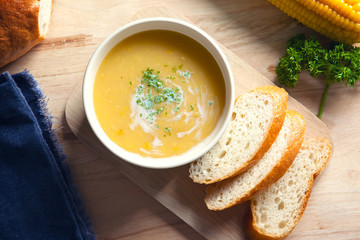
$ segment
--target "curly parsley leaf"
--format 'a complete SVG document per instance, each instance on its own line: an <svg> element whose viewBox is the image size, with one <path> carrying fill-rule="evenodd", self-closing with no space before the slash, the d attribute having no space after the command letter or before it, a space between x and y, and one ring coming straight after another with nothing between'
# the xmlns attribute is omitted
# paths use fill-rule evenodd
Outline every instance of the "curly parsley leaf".
<svg viewBox="0 0 360 240"><path fill-rule="evenodd" d="M293 88L298 82L300 72L304 70L309 72L312 77L324 79L326 82L326 87L323 95L318 114L318 117L321 118L326 99L330 85L335 82L343 83L346 85L355 86L356 82L360 80L360 48L340 43L332 42L329 48L324 48L315 37L306 38L304 34L299 34L287 41L287 47L285 55L280 60L275 72L281 85Z"/></svg>

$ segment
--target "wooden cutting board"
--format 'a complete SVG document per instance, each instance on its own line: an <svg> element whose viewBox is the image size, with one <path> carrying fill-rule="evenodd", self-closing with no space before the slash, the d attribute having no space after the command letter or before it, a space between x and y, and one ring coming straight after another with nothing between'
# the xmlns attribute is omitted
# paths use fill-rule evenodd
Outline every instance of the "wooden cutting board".
<svg viewBox="0 0 360 240"><path fill-rule="evenodd" d="M146 169L131 165L119 159L110 153L98 140L90 128L85 116L82 99L82 84L79 84L67 102L66 109L66 118L69 125L74 134L84 143L104 158L115 163L119 168L122 173L153 197L201 234L208 239L245 239L242 223L245 215L248 210L248 204L245 203L220 212L213 212L208 210L203 201L205 188L201 185L193 183L188 176L188 166L181 167L165 170L160 170ZM260 74L241 59L223 46L222 47L230 63L234 76L237 95L244 93L255 87L262 85L268 85L273 83ZM328 130L324 123L322 122L306 108L290 96L288 106L289 109L294 109L304 115L307 127L305 134L307 138L320 136L328 138L332 143L332 140ZM188 21L184 17L160 7L148 8L137 13L132 20L148 17L158 16L179 18ZM316 218L316 212L309 208L305 214L310 215Z"/></svg>

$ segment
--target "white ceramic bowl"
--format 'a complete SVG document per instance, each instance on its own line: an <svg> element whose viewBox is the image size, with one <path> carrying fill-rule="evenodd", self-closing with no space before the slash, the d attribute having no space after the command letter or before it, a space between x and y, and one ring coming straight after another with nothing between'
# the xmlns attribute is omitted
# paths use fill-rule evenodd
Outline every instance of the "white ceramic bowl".
<svg viewBox="0 0 360 240"><path fill-rule="evenodd" d="M105 39L96 49L89 62L85 72L83 86L83 99L86 116L91 127L98 139L115 155L120 159L139 166L150 168L171 168L187 164L199 158L217 143L223 134L230 121L235 95L233 78L229 64L224 54L216 42L210 36L200 29L184 21L170 18L148 18L129 23L121 27ZM137 154L126 151L112 141L104 132L99 123L94 109L93 98L93 90L95 77L100 64L111 49L124 39L134 34L149 30L169 30L183 34L195 40L205 47L212 55L218 64L222 72L225 82L226 98L225 107L216 127L210 135L204 140L183 154L169 157L159 158L143 157Z"/></svg>

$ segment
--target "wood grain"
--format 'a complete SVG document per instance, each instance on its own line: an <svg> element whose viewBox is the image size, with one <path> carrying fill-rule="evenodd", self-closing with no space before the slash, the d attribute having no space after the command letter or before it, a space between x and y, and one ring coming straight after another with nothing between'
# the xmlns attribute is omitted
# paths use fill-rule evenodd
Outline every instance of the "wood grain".
<svg viewBox="0 0 360 240"><path fill-rule="evenodd" d="M109 0L105 1L95 0L55 0L49 32L45 40L24 56L0 70L14 73L27 68L35 76L48 99L48 106L54 117L54 126L57 130L59 139L62 144L81 194L84 200L98 239L116 240L131 239L191 239L198 240L204 238L122 174L116 165L98 155L75 137L66 123L64 114L66 102L75 88L82 80L84 71L91 55L97 46L105 37L128 21L137 11L153 6L164 6L171 12L177 12L185 16L198 26L272 82L277 83L274 70L279 58L284 53L286 41L297 33L304 33L317 36L323 41L327 41L318 34L298 23L264 0L169 0L165 1L157 0ZM360 87L346 87L340 84L336 84L331 87L322 120L328 127L333 138L334 152L332 159L326 170L316 184L304 215L298 225L288 238L294 240L333 239L360 239L360 129L359 125L360 113ZM325 84L321 81L313 79L306 74L301 74L298 84L295 89L287 89L290 95L312 112L316 113Z"/></svg>
<svg viewBox="0 0 360 240"><path fill-rule="evenodd" d="M181 167L167 170L155 170L136 167L126 163L113 155L101 144L92 131L86 119L83 108L81 85L80 84L69 99L66 108L66 118L69 125L75 135L92 149L93 149L107 160L114 162L121 170L123 174L173 212L196 230L202 235L208 239L245 239L245 237L241 223L247 210L247 204L243 204L222 212L212 212L207 209L204 204L204 191L203 186L193 183L188 176L188 166ZM256 86L274 84L226 48L222 47L230 63L234 76L237 94L245 93ZM306 120L308 130L306 134L308 137L315 136L322 136L327 138L332 141L328 130L324 123L297 101L290 97L289 102L289 108L294 109L303 114ZM185 18L163 8L155 7L138 12L133 19L155 16L175 17L183 19Z"/></svg>

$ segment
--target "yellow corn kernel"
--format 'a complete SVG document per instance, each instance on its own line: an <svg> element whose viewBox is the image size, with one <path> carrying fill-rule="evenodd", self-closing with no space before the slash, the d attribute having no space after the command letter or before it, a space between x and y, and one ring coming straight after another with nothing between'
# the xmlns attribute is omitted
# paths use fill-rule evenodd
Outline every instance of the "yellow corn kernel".
<svg viewBox="0 0 360 240"><path fill-rule="evenodd" d="M360 23L360 18L358 18L355 16L351 16L351 12L353 12L353 4L349 4L345 2L342 0L311 0L317 3L326 5L335 12L344 17L356 23ZM304 0L299 0L297 1L301 3ZM360 2L357 0L357 4L358 3Z"/></svg>
<svg viewBox="0 0 360 240"><path fill-rule="evenodd" d="M333 40L350 44L356 43L360 42L360 0L267 0L271 3L290 16L296 19L303 24Z"/></svg>
<svg viewBox="0 0 360 240"><path fill-rule="evenodd" d="M359 31L360 33L360 24L355 24L354 27L353 31L358 33Z"/></svg>
<svg viewBox="0 0 360 240"><path fill-rule="evenodd" d="M341 17L340 16L336 14L331 22L331 23L335 25L340 21Z"/></svg>
<svg viewBox="0 0 360 240"><path fill-rule="evenodd" d="M349 5L353 5L360 2L358 1L360 0L345 0L345 4L346 3Z"/></svg>
<svg viewBox="0 0 360 240"><path fill-rule="evenodd" d="M144 147L146 150L150 150L152 148L150 143L148 142L147 141L144 145Z"/></svg>
<svg viewBox="0 0 360 240"><path fill-rule="evenodd" d="M356 12L360 12L360 3L357 3L352 5L352 9Z"/></svg>
<svg viewBox="0 0 360 240"><path fill-rule="evenodd" d="M117 132L118 137L119 136L123 135L123 130L121 129L120 128Z"/></svg>

